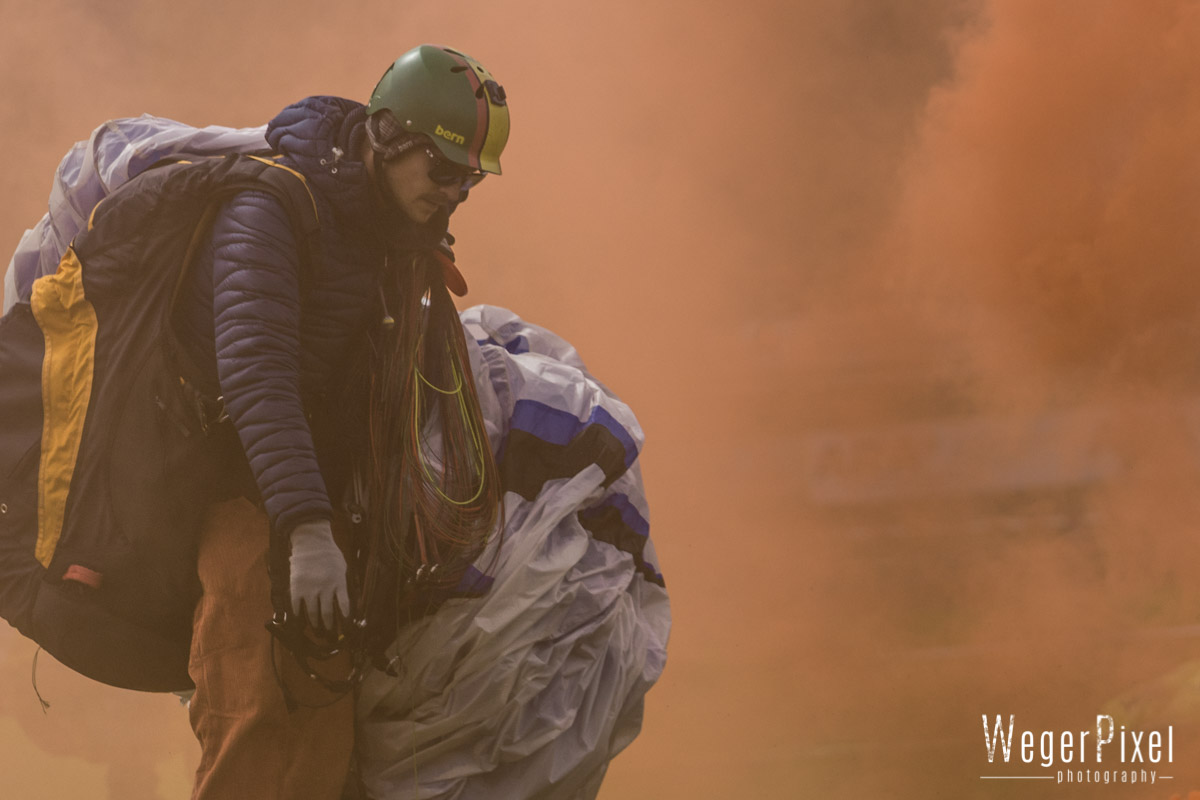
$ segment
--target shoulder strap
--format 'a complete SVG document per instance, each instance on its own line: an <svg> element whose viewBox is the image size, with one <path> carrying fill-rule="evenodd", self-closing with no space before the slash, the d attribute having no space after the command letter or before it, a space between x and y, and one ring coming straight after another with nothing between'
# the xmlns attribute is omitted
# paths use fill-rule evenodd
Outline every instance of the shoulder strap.
<svg viewBox="0 0 1200 800"><path fill-rule="evenodd" d="M229 178L223 181L213 195L192 234L177 281L171 296L170 309L174 311L179 293L191 270L197 247L210 229L216 214L222 204L238 193L251 190L267 192L278 199L288 215L296 241L300 270L300 293L303 298L307 293L320 258L320 221L315 199L308 187L307 181L301 173L280 163L278 155L243 154L235 153L220 157L229 161Z"/></svg>

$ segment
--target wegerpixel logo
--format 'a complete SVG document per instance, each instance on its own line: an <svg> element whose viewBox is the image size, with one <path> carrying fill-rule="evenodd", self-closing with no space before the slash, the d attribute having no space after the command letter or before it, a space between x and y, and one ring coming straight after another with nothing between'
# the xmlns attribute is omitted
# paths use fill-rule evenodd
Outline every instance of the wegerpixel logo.
<svg viewBox="0 0 1200 800"><path fill-rule="evenodd" d="M1097 714L1094 729L1072 730L1015 731L1015 715L1009 715L1006 728L1002 715L996 715L991 726L987 715L983 714L984 747L989 765L1035 765L1042 771L998 772L979 776L983 780L1054 780L1060 783L1128 784L1149 783L1174 779L1169 774L1174 752L1173 726L1168 725L1165 734L1159 730L1133 730L1117 724L1111 715Z"/></svg>

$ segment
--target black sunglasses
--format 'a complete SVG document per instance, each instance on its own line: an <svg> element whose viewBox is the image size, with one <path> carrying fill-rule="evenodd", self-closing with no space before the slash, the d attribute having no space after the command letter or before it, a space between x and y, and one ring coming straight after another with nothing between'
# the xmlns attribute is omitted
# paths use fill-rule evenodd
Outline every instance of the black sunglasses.
<svg viewBox="0 0 1200 800"><path fill-rule="evenodd" d="M486 175L484 172L463 167L446 159L429 147L424 147L425 151L433 162L428 172L428 177L438 186L448 186L460 183L463 190L469 189L481 182Z"/></svg>

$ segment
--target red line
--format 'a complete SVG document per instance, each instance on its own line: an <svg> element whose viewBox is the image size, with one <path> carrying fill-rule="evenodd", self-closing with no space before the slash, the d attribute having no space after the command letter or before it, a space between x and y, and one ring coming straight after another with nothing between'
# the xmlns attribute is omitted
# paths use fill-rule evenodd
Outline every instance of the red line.
<svg viewBox="0 0 1200 800"><path fill-rule="evenodd" d="M485 89L482 97L476 97L477 117L474 136L468 148L468 166L477 169L481 168L481 161L480 157L486 136L488 113L488 97ZM465 66L472 92L477 92L481 84L473 66L452 52L447 51L460 65Z"/></svg>

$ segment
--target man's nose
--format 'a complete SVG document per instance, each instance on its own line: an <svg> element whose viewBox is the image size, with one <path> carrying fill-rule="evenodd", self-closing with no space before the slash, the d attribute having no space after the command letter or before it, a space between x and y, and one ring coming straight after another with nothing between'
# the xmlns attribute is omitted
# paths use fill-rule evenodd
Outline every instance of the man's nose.
<svg viewBox="0 0 1200 800"><path fill-rule="evenodd" d="M461 181L457 181L448 185L438 187L439 192L445 195L450 203L457 201L461 190Z"/></svg>

